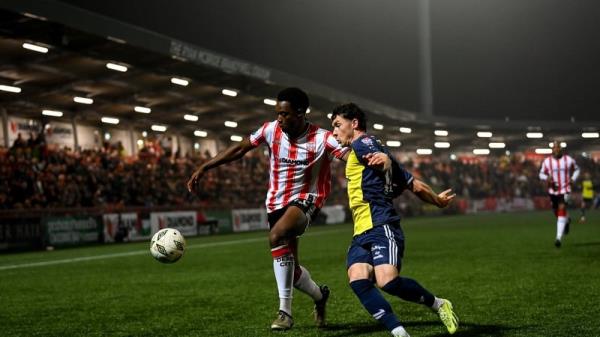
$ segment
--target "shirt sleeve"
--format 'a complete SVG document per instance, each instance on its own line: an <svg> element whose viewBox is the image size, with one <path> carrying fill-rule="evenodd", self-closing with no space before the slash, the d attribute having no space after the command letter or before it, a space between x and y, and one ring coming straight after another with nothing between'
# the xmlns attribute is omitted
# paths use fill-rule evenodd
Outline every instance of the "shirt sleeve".
<svg viewBox="0 0 600 337"><path fill-rule="evenodd" d="M367 161L364 158L365 155L372 153L386 152L378 141L370 136L366 136L355 141L351 144L351 146L355 153L358 159L362 164L367 165Z"/></svg>
<svg viewBox="0 0 600 337"><path fill-rule="evenodd" d="M544 160L542 163L539 174L539 178L544 181L546 181L548 178L549 173L546 165L546 161Z"/></svg>
<svg viewBox="0 0 600 337"><path fill-rule="evenodd" d="M349 147L347 148L342 147L333 136L331 132L326 133L326 138L325 147L326 151L329 155L334 157L338 159L343 159L344 155L351 150L350 149Z"/></svg>
<svg viewBox="0 0 600 337"><path fill-rule="evenodd" d="M413 175L411 173L404 169L404 167L396 162L397 161L393 160L394 164L392 167L393 171L394 169L393 175L393 179L394 183L398 185L402 190L407 189L412 183L414 179Z"/></svg>
<svg viewBox="0 0 600 337"><path fill-rule="evenodd" d="M575 160L570 157L568 158L571 158L573 173L571 179L573 182L577 181L578 178L580 174L580 169Z"/></svg>
<svg viewBox="0 0 600 337"><path fill-rule="evenodd" d="M261 127L250 135L250 141L253 146L256 147L260 145L266 141L266 133L267 127L269 123L265 122Z"/></svg>

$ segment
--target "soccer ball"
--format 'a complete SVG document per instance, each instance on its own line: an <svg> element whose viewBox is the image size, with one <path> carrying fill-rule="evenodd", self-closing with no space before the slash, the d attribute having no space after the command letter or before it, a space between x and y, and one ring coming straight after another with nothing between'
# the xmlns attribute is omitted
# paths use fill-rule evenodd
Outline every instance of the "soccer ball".
<svg viewBox="0 0 600 337"><path fill-rule="evenodd" d="M153 257L160 262L165 263L173 263L179 260L183 255L185 247L185 239L181 233L177 229L169 228L164 228L155 233L151 240L150 251Z"/></svg>

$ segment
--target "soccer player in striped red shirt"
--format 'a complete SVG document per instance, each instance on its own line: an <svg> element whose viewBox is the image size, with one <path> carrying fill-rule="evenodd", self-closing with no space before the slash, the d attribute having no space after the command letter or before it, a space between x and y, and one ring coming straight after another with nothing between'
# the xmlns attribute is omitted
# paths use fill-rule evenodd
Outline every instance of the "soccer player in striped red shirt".
<svg viewBox="0 0 600 337"><path fill-rule="evenodd" d="M298 263L297 239L305 230L324 203L331 189L330 163L334 157L343 160L348 151L340 147L330 131L322 129L306 120L306 113L310 100L302 90L295 88L287 88L279 93L275 108L278 118L274 121L265 123L247 138L223 151L197 169L187 183L190 192L195 192L198 181L206 171L232 161L242 158L244 154L262 144L268 146L270 157L270 180L266 200L266 205L270 230L269 238L273 260L273 266L279 293L280 305L277 317L270 327L274 330L286 330L292 327L292 291L294 287L307 294L315 301L315 317L318 327L325 323L325 304L329 295L329 289L325 286L319 286L312 280L309 271Z"/></svg>
<svg viewBox="0 0 600 337"><path fill-rule="evenodd" d="M548 192L554 213L557 218L555 247L560 248L563 235L569 232L570 219L567 212L566 204L569 200L571 189L571 184L578 179L580 171L574 159L567 155L562 153L562 149L560 143L555 141L552 148L552 155L546 158L542 163L539 175L540 179L547 182Z"/></svg>

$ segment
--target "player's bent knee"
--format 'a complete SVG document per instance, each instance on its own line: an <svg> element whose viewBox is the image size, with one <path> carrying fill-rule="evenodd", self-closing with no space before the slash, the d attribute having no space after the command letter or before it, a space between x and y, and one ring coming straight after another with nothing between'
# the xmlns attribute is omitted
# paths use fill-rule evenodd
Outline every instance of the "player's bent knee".
<svg viewBox="0 0 600 337"><path fill-rule="evenodd" d="M398 269L393 265L389 264L380 265L375 267L375 275L376 283L379 288L383 288L387 284L399 276Z"/></svg>
<svg viewBox="0 0 600 337"><path fill-rule="evenodd" d="M358 280L367 279L371 279L372 275L372 270L373 272L372 266L366 263L356 263L349 267L348 269L348 278L350 283L351 283Z"/></svg>
<svg viewBox="0 0 600 337"><path fill-rule="evenodd" d="M270 245L272 248L283 245L287 245L288 243L287 237L280 232L275 230L272 230L269 234L269 239Z"/></svg>

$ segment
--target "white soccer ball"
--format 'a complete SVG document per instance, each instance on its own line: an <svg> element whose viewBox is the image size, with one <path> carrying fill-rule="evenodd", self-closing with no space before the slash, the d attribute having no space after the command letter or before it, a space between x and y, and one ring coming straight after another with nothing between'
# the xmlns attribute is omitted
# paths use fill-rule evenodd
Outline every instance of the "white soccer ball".
<svg viewBox="0 0 600 337"><path fill-rule="evenodd" d="M184 237L177 229L169 228L164 228L155 233L151 240L150 251L153 257L160 262L165 263L173 263L179 260L183 256L186 242Z"/></svg>

